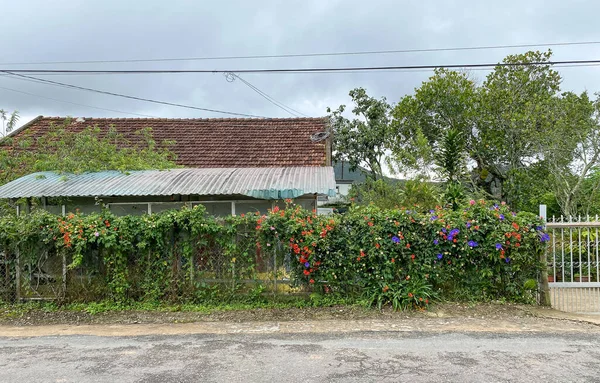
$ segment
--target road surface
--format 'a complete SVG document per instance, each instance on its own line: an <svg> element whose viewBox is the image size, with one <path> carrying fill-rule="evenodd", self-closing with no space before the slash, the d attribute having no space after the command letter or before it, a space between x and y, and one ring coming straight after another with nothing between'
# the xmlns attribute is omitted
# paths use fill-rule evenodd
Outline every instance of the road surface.
<svg viewBox="0 0 600 383"><path fill-rule="evenodd" d="M403 332L380 332L220 334L115 336L72 335L0 338L0 382L286 382L572 382L600 382L600 331L588 331L560 333L518 332L499 333L477 332L435 332L407 331Z"/></svg>

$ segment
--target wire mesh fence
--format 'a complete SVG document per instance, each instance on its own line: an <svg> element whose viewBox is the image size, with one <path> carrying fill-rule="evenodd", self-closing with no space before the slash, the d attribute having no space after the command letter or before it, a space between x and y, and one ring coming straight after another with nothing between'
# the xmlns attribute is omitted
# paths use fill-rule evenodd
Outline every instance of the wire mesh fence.
<svg viewBox="0 0 600 383"><path fill-rule="evenodd" d="M152 249L145 249L133 254L128 254L124 260L126 264L123 269L128 288L126 295L132 299L144 299L150 297L155 299L202 300L218 289L225 290L238 294L244 294L259 286L263 292L275 293L301 291L294 284L290 263L291 255L281 243L273 244L271 248L262 249L248 243L246 248L253 249L242 256L232 256L227 249L210 240L200 240L188 251L183 251L176 238L168 251L156 252ZM34 300L61 301L97 301L110 297L111 278L109 268L113 267L99 250L93 250L85 254L77 267L70 267L73 260L72 255L45 250L32 256L9 251L0 249L0 302L14 302ZM239 242L252 240L251 236L239 232L235 240ZM237 243L238 248L245 246Z"/></svg>

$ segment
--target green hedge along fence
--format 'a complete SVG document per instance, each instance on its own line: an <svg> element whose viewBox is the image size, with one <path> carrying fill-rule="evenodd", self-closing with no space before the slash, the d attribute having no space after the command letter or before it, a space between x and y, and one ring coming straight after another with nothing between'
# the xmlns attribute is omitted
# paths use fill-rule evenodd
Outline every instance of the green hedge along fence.
<svg viewBox="0 0 600 383"><path fill-rule="evenodd" d="M543 230L542 223L534 214L511 212L507 205L493 205L484 201L472 201L458 212L439 207L427 213L407 210L385 210L374 207L354 207L342 215L320 216L289 203L286 209L276 208L264 216L250 215L218 219L207 215L202 206L153 215L116 217L107 212L101 214L57 216L38 210L29 215L0 218L0 245L3 255L3 299L52 297L65 301L97 301L105 299L120 301L174 301L197 302L216 297L224 291L234 295L260 290L263 285L278 291L311 291L365 297L374 305L392 304L394 308L422 307L437 299L534 301L537 290L537 280L543 267L542 257L548 236ZM290 287L282 287L281 281L289 281Z"/></svg>

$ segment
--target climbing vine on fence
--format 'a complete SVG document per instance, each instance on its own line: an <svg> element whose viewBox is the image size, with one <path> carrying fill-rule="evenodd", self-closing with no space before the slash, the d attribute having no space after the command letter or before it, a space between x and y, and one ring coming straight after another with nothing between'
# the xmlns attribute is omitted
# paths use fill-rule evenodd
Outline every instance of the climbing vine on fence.
<svg viewBox="0 0 600 383"><path fill-rule="evenodd" d="M21 262L33 261L43 253L68 254L70 271L80 271L95 278L102 296L92 299L135 300L200 300L213 288L199 272L205 267L211 270L213 279L228 279L235 290L237 280L257 279L259 260L275 253L288 257L294 284L324 293L364 296L377 305L391 304L398 309L415 306L425 306L433 299L450 296L472 299L506 299L519 302L534 297L532 283L542 266L541 256L547 239L540 220L530 213L513 213L507 205L494 205L481 201L470 201L463 209L455 210L438 207L425 214L405 209L380 209L373 206L354 207L347 214L322 216L287 202L285 208L275 208L264 215L253 214L222 218L209 217L201 205L152 215L118 217L107 211L100 214L56 216L40 210L22 217L0 217L0 246L4 251L22 254Z"/></svg>

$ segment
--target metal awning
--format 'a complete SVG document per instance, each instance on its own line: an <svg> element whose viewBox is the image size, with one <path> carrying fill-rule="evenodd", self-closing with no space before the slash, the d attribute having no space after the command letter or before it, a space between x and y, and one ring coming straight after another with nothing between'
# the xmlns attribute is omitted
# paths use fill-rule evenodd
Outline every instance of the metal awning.
<svg viewBox="0 0 600 383"><path fill-rule="evenodd" d="M58 174L54 172L41 172L30 174L8 183L0 187L0 199L9 199L37 197L156 196L181 195L244 195L261 199L278 199L295 198L308 194L317 194L335 196L335 179L333 167L269 167L267 168L187 168L164 170L129 171L131 172L107 171L78 174Z"/></svg>

